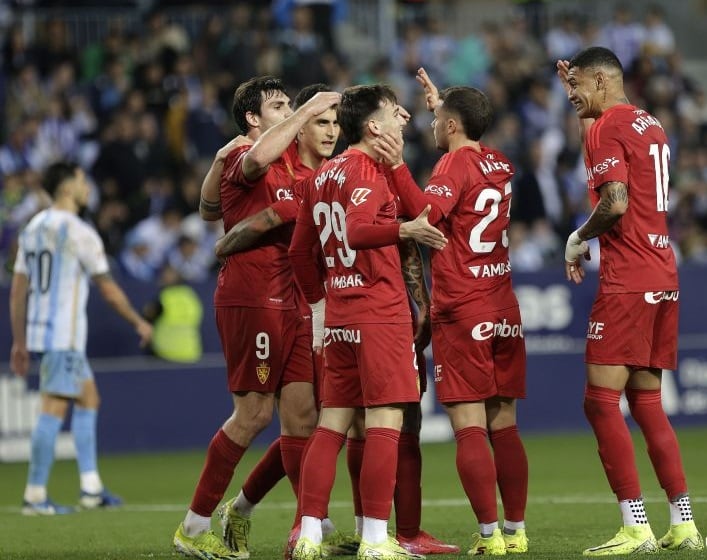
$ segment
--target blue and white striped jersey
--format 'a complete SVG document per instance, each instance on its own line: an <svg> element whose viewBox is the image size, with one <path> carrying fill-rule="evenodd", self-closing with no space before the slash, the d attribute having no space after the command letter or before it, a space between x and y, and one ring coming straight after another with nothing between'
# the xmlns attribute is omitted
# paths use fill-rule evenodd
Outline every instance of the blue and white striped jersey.
<svg viewBox="0 0 707 560"><path fill-rule="evenodd" d="M30 351L41 352L56 350L73 350L85 352L87 333L86 309L90 278L108 272L109 268L103 244L97 232L77 216L67 211L50 208L39 213L29 222L20 235L18 252L14 272L29 276L29 285L27 309L27 346Z"/></svg>

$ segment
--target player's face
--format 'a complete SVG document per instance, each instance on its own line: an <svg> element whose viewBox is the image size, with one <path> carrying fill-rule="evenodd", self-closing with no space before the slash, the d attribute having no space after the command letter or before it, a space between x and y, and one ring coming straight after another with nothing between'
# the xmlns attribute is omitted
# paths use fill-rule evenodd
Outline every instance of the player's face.
<svg viewBox="0 0 707 560"><path fill-rule="evenodd" d="M396 136L402 137L402 130L409 119L409 113L398 104L394 104L388 101L384 101L379 110L373 116L373 120L377 122L378 128L381 134L387 133Z"/></svg>
<svg viewBox="0 0 707 560"><path fill-rule="evenodd" d="M75 202L79 208L84 208L88 203L90 192L90 188L84 172L82 169L77 169L70 186L72 195Z"/></svg>
<svg viewBox="0 0 707 560"><path fill-rule="evenodd" d="M336 145L340 130L335 109L332 108L310 119L301 130L298 139L307 149L323 158L327 158L331 156Z"/></svg>
<svg viewBox="0 0 707 560"><path fill-rule="evenodd" d="M443 108L443 105L438 105L434 110L434 119L431 124L433 131L436 146L438 149L446 151L449 147L449 142L447 132L447 115Z"/></svg>
<svg viewBox="0 0 707 560"><path fill-rule="evenodd" d="M264 132L273 126L283 121L293 114L290 105L290 99L286 94L280 91L276 91L273 95L268 96L264 93L262 93L263 102L261 103L259 119L260 131Z"/></svg>
<svg viewBox="0 0 707 560"><path fill-rule="evenodd" d="M592 69L581 69L577 67L571 67L568 73L568 82L570 89L568 96L569 101L574 107L579 118L595 118L601 115L601 110L599 106L602 90L598 88L595 73Z"/></svg>

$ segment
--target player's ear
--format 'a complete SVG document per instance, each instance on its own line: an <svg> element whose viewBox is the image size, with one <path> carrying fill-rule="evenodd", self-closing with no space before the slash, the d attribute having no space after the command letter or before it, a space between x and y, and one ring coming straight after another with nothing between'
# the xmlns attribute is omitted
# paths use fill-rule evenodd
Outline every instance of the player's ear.
<svg viewBox="0 0 707 560"><path fill-rule="evenodd" d="M374 119L369 119L367 123L367 129L370 133L372 136L376 137L381 135L381 131L380 127L378 123L379 122Z"/></svg>
<svg viewBox="0 0 707 560"><path fill-rule="evenodd" d="M259 115L256 114L251 111L247 111L245 115L246 120L249 126L253 128L258 128L260 124L260 119Z"/></svg>
<svg viewBox="0 0 707 560"><path fill-rule="evenodd" d="M605 89L606 85L606 76L603 71L600 70L596 72L594 77L595 81L595 87L597 91Z"/></svg>

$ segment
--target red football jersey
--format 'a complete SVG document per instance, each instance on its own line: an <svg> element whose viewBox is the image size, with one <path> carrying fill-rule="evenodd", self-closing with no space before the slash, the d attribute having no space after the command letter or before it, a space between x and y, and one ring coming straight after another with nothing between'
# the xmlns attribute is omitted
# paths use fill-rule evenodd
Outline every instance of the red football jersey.
<svg viewBox="0 0 707 560"><path fill-rule="evenodd" d="M228 256L219 273L214 299L215 306L230 306L261 307L279 309L291 309L296 307L299 301L295 299L295 284L287 253L294 225L283 225L262 236L253 249ZM279 200L294 200L293 183L313 172L299 161L296 142L293 142L280 159L273 163L265 174L251 182L244 177L242 171L243 160L251 146L238 147L228 154L222 172L220 189L224 226L227 231L240 220L260 211Z"/></svg>
<svg viewBox="0 0 707 560"><path fill-rule="evenodd" d="M308 243L316 244L318 236L324 259L326 274L326 326L336 326L359 323L410 323L411 316L401 270L396 234L389 244L369 249L352 250L348 241L351 231L350 224L356 220L377 226L388 234L397 228L395 199L380 168L374 160L361 151L349 149L321 166L305 184L302 202L297 219L298 231L295 235L291 252L306 252Z"/></svg>
<svg viewBox="0 0 707 560"><path fill-rule="evenodd" d="M585 159L590 197L594 205L599 201L599 187L608 182L622 182L628 186L629 209L610 230L599 236L600 246L600 289L607 293L621 293L670 290L679 288L675 256L670 245L667 222L670 149L667 138L659 121L647 112L632 105L622 104L605 111L590 127L585 140Z"/></svg>
<svg viewBox="0 0 707 560"><path fill-rule="evenodd" d="M511 199L511 178L514 173L513 166L503 154L482 145L481 153L470 147L464 147L444 155L436 165L424 192L427 199L441 210L446 218L435 224L448 238L448 246L443 251L432 251L431 261L432 277L432 318L436 321L450 321L489 311L503 309L517 305L511 282L507 231L509 223Z"/></svg>

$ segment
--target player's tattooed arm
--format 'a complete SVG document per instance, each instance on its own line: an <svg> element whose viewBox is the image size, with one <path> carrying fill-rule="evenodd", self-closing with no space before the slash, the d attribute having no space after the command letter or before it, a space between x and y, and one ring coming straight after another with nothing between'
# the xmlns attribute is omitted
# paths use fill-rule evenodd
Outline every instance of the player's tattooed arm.
<svg viewBox="0 0 707 560"><path fill-rule="evenodd" d="M430 297L425 277L422 256L418 244L412 240L407 240L398 244L401 260L401 268L404 281L408 292L418 308L417 324L415 335L415 342L418 347L425 348L429 343L431 336L430 311Z"/></svg>
<svg viewBox="0 0 707 560"><path fill-rule="evenodd" d="M272 208L268 207L255 214L244 219L236 224L221 238L217 242L215 246L215 252L218 259L222 260L231 254L244 251L252 247L259 238L264 234L282 224L283 220Z"/></svg>
<svg viewBox="0 0 707 560"><path fill-rule="evenodd" d="M601 198L587 221L577 232L581 240L587 240L598 236L611 229L614 225L628 209L629 201L627 185L621 182L607 182L600 187L600 192Z"/></svg>

